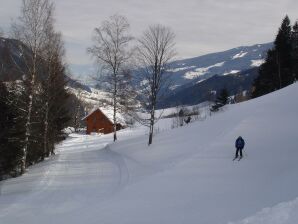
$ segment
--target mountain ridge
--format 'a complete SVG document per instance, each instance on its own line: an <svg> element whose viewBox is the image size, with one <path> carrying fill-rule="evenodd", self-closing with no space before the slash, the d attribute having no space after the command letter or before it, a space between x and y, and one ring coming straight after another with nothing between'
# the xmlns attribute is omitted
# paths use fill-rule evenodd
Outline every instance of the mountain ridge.
<svg viewBox="0 0 298 224"><path fill-rule="evenodd" d="M186 59L175 61L169 64L170 69L169 69L172 85L166 90L167 94L159 103L157 107L162 108L176 106L177 103L191 105L197 104L202 102L208 100L207 93L201 90L218 91L222 88L230 86L228 89L231 94L235 94L239 89L250 90L252 84L258 73L258 68L264 61L268 50L273 47L273 43L266 43L264 44L257 44L249 46L243 46L224 51ZM216 75L222 78L217 78L217 82L221 82L221 85L215 82L216 81L210 78ZM228 85L228 80L232 81L234 85ZM240 76L244 76L244 78L240 78ZM193 92L198 92L195 94L191 93ZM214 81L207 81L210 79Z"/></svg>
<svg viewBox="0 0 298 224"><path fill-rule="evenodd" d="M273 43L269 43L261 44L257 44L249 46L242 46L234 48L224 51L212 53L192 58L184 59L175 61L169 64L171 75L175 82L175 85L183 85L189 82L195 81L196 82L209 78L215 74L220 75L225 75L240 72L254 67L258 67L264 59L268 50L273 47Z"/></svg>
<svg viewBox="0 0 298 224"><path fill-rule="evenodd" d="M0 81L8 81L23 80L23 72L20 70L26 70L26 63L24 57L30 57L31 52L29 48L24 44L20 41L15 39L7 38L0 37ZM91 93L91 89L87 86L74 79L68 75L66 75L67 86L84 90ZM41 71L38 77L43 77L44 75Z"/></svg>

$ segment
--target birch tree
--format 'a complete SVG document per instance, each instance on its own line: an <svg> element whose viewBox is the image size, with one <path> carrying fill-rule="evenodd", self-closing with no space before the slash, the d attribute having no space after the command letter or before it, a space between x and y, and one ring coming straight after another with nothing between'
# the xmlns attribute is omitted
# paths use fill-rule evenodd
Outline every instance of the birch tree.
<svg viewBox="0 0 298 224"><path fill-rule="evenodd" d="M31 135L31 127L32 111L35 94L36 82L37 76L40 72L41 66L41 60L40 56L47 38L46 27L47 29L48 25L52 20L53 15L53 11L54 5L48 0L22 0L21 14L17 22L12 27L12 32L14 37L22 42L26 47L20 45L21 53L24 59L25 64L25 68L20 68L20 69L26 78L28 83L28 101L26 111L25 137L24 141L23 154L21 161L21 173L25 172L27 164L27 156L29 143Z"/></svg>
<svg viewBox="0 0 298 224"><path fill-rule="evenodd" d="M77 93L74 96L72 100L73 101L74 109L72 117L73 122L72 123L75 132L78 132L81 126L81 120L83 116L84 112L82 96L82 91L81 89L77 89Z"/></svg>
<svg viewBox="0 0 298 224"><path fill-rule="evenodd" d="M149 110L150 116L149 120L144 120L143 124L147 125L149 128L149 138L148 145L152 145L153 138L154 126L157 120L155 114L156 106L160 96L160 91L167 83L167 78L165 75L168 64L172 60L175 55L175 35L171 29L162 25L152 25L145 31L142 36L138 41L137 54L137 58L141 72L143 92L142 93L143 102L147 109Z"/></svg>
<svg viewBox="0 0 298 224"><path fill-rule="evenodd" d="M129 49L130 45L129 44L133 38L129 33L129 24L127 20L124 16L118 15L113 15L107 20L103 21L100 27L95 28L93 40L94 44L92 47L88 48L88 52L93 56L102 68L102 74L100 74L106 78L102 79L106 82L107 90L111 95L111 105L113 109L113 119L114 141L118 140L117 139L117 122L118 124L117 114L121 109L121 101L122 91L119 90L123 87L124 80L126 79L126 75L125 71L127 70L129 60L131 57L131 52Z"/></svg>

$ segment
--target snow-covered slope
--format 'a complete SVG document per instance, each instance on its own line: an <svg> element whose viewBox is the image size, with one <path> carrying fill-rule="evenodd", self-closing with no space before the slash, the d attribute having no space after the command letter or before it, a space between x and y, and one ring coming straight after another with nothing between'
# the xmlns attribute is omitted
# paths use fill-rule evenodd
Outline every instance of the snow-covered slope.
<svg viewBox="0 0 298 224"><path fill-rule="evenodd" d="M87 104L90 104L92 109L95 106L99 106L101 101L105 99L107 100L110 99L110 94L107 92L93 88L90 88L90 91L87 91L81 88L77 88L69 87L68 85L68 91L76 96L81 100Z"/></svg>
<svg viewBox="0 0 298 224"><path fill-rule="evenodd" d="M179 87L191 82L195 83L199 81L207 79L215 75L222 75L233 74L248 70L255 67L259 67L264 61L267 51L272 47L272 43L267 43L265 44L258 44L251 46L243 46L231 49L226 51L209 54L198 57L176 61L170 64L169 72L171 72L172 82L172 89Z"/></svg>
<svg viewBox="0 0 298 224"><path fill-rule="evenodd" d="M58 154L50 160L31 168L27 174L19 178L1 182L0 211L0 223L10 224L15 223L57 223L82 223L91 224L95 223L152 224L164 223L179 224L184 223L225 224L229 223L246 224L288 224L298 223L298 208L297 204L298 190L298 154L297 145L298 121L298 106L296 98L298 94L298 84L294 84L279 91L260 98L235 105L230 105L223 111L201 122L195 122L185 127L161 132L155 136L153 146L147 147L146 129L141 127L121 131L118 143L112 143L112 136L90 136L74 135L59 146ZM241 161L232 161L235 152L234 141L240 134L246 140L245 155ZM159 125L164 127L166 120L162 120Z"/></svg>

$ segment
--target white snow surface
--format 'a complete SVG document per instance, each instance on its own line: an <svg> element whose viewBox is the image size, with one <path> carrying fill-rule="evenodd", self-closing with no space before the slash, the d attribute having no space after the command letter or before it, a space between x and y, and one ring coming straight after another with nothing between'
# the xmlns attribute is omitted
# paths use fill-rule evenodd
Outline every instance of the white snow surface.
<svg viewBox="0 0 298 224"><path fill-rule="evenodd" d="M233 56L232 59L235 59L240 58L245 56L248 52L245 52L241 51L241 52Z"/></svg>
<svg viewBox="0 0 298 224"><path fill-rule="evenodd" d="M169 87L170 90L174 90L180 86L181 85L173 85Z"/></svg>
<svg viewBox="0 0 298 224"><path fill-rule="evenodd" d="M298 85L294 84L286 88L257 99L226 107L223 111L213 115L204 121L195 122L181 128L169 130L169 119L162 120L157 125L165 130L155 135L153 145L147 147L147 129L140 127L119 131L118 142L112 143L112 135L97 136L73 135L57 147L57 154L47 161L31 167L26 174L18 178L0 182L0 223L7 224L21 223L26 224L63 224L99 224L179 224L183 223L192 224L202 223L207 224L288 224L298 223L298 171L297 135L298 131L298 105L297 101ZM240 161L232 161L235 152L234 141L240 135L246 140L244 158Z"/></svg>
<svg viewBox="0 0 298 224"><path fill-rule="evenodd" d="M258 67L262 65L264 62L265 64L265 59L261 59L257 60L251 60L252 64L251 62L251 67Z"/></svg>
<svg viewBox="0 0 298 224"><path fill-rule="evenodd" d="M169 72L177 72L190 69L196 68L196 66L187 66L186 67L176 68L166 70Z"/></svg>
<svg viewBox="0 0 298 224"><path fill-rule="evenodd" d="M186 72L184 75L184 78L187 79L193 79L205 74L208 73L209 69L216 67L220 67L224 65L225 62L219 62L221 63L217 63L213 65L206 67L197 68L193 71Z"/></svg>
<svg viewBox="0 0 298 224"><path fill-rule="evenodd" d="M85 102L92 105L98 105L99 103L99 99L106 99L110 98L110 94L107 92L93 88L91 88L91 92L89 92L84 90L78 89L80 90L71 87L67 87L68 90L75 95L79 97Z"/></svg>
<svg viewBox="0 0 298 224"><path fill-rule="evenodd" d="M240 72L240 70L232 70L228 72L225 72L223 75L223 76L232 74L236 74Z"/></svg>
<svg viewBox="0 0 298 224"><path fill-rule="evenodd" d="M246 218L239 222L233 223L228 223L231 224L281 224L279 223L286 224L292 224L297 223L298 217L298 198L294 199L296 200L281 203L271 208L267 208L261 209L263 210L257 213L257 214L250 217Z"/></svg>
<svg viewBox="0 0 298 224"><path fill-rule="evenodd" d="M196 84L200 83L206 80L207 79L202 79L198 81L197 80Z"/></svg>
<svg viewBox="0 0 298 224"><path fill-rule="evenodd" d="M189 111L193 111L194 108L199 109L202 114L205 110L209 109L209 105L211 102L206 101L199 104L190 106L186 106L186 105L182 107L181 106L168 108L164 109L162 109L156 110L155 115L156 113L156 117L165 117L171 115L173 115L175 113L179 113L180 109L185 109ZM160 127L167 128L164 125L164 121L160 121L157 126ZM169 125L168 129L170 127Z"/></svg>

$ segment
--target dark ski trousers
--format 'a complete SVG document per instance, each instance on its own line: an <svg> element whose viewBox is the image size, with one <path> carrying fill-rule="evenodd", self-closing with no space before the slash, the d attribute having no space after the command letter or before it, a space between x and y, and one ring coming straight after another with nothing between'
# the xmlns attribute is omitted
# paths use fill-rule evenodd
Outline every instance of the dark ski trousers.
<svg viewBox="0 0 298 224"><path fill-rule="evenodd" d="M237 158L240 151L240 157L243 157L242 150L244 148L237 148L235 156Z"/></svg>

